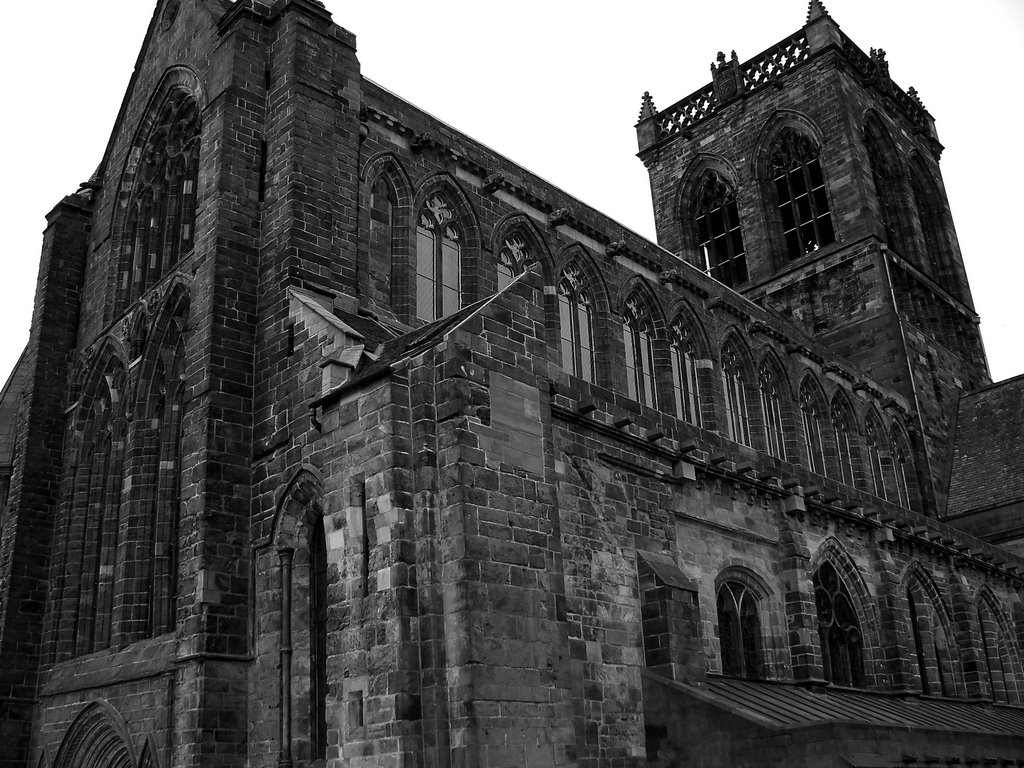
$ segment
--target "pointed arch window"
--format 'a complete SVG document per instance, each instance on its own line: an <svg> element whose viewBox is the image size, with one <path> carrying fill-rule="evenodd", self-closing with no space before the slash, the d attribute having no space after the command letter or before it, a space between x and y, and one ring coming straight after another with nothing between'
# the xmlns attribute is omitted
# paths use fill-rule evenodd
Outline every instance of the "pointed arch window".
<svg viewBox="0 0 1024 768"><path fill-rule="evenodd" d="M515 232L506 238L498 255L497 274L497 284L499 292L507 287L519 275L523 273L532 262L533 258L528 245L524 237Z"/></svg>
<svg viewBox="0 0 1024 768"><path fill-rule="evenodd" d="M653 330L650 317L639 296L634 293L626 302L624 314L623 333L628 391L629 397L646 405L655 406Z"/></svg>
<svg viewBox="0 0 1024 768"><path fill-rule="evenodd" d="M944 251L944 241L941 210L938 204L932 182L923 170L912 163L910 169L910 185L924 241L924 253L935 278L942 278L945 264Z"/></svg>
<svg viewBox="0 0 1024 768"><path fill-rule="evenodd" d="M984 594L978 602L978 620L991 698L996 702L1015 704L1021 703L1019 685L1015 670L1018 665L1014 663L1015 654L1010 646L997 612Z"/></svg>
<svg viewBox="0 0 1024 768"><path fill-rule="evenodd" d="M833 566L826 562L819 567L812 576L825 679L838 685L858 687L863 686L863 641L858 618L846 587Z"/></svg>
<svg viewBox="0 0 1024 768"><path fill-rule="evenodd" d="M835 240L835 236L818 148L808 136L793 129L785 129L776 141L770 159L770 176L774 185L788 258L795 259L831 243Z"/></svg>
<svg viewBox="0 0 1024 768"><path fill-rule="evenodd" d="M908 481L908 465L910 461L910 455L905 443L894 428L893 432L894 436L892 448L892 463L896 494L896 501L905 508L910 508L911 503L910 490L910 485Z"/></svg>
<svg viewBox="0 0 1024 768"><path fill-rule="evenodd" d="M727 581L718 589L717 602L717 616L723 675L756 679L762 677L761 628L757 597L746 584L734 581Z"/></svg>
<svg viewBox="0 0 1024 768"><path fill-rule="evenodd" d="M152 286L192 249L194 244L200 140L200 113L195 99L183 92L175 92L163 105L143 147L127 208L127 215L122 247L126 258L122 286L129 300L136 298Z"/></svg>
<svg viewBox="0 0 1024 768"><path fill-rule="evenodd" d="M748 272L735 191L723 177L713 171L706 171L697 192L693 215L698 249L703 260L704 267L710 276L731 287L742 285L748 281Z"/></svg>
<svg viewBox="0 0 1024 768"><path fill-rule="evenodd" d="M395 237L395 217L397 205L396 193L386 177L382 174L375 180L371 189L369 207L369 244L371 263L375 263L386 275L390 270L394 253Z"/></svg>
<svg viewBox="0 0 1024 768"><path fill-rule="evenodd" d="M851 418L848 407L836 400L831 407L831 422L833 437L836 449L836 463L834 475L836 479L848 485L853 485L855 480L855 471L853 447L850 429Z"/></svg>
<svg viewBox="0 0 1024 768"><path fill-rule="evenodd" d="M725 410L725 425L727 436L736 442L749 446L751 442L750 435L749 415L747 403L747 388L745 370L740 355L732 344L728 344L722 351L722 376Z"/></svg>
<svg viewBox="0 0 1024 768"><path fill-rule="evenodd" d="M590 382L595 381L594 338L594 313L593 306L589 293L585 290L582 275L576 265L571 265L563 271L558 287L559 314L560 324L562 363L564 369L573 375Z"/></svg>
<svg viewBox="0 0 1024 768"><path fill-rule="evenodd" d="M701 426L701 398L698 374L697 355L692 332L681 320L677 320L672 329L672 342L670 352L673 381L673 391L675 411L678 417L696 426Z"/></svg>
<svg viewBox="0 0 1024 768"><path fill-rule="evenodd" d="M907 587L908 615L919 675L921 691L926 694L946 696L955 694L955 684L943 627L935 615L935 610L927 596L919 586L913 584Z"/></svg>
<svg viewBox="0 0 1024 768"><path fill-rule="evenodd" d="M804 440L807 451L808 467L813 471L820 474L825 474L825 460L822 425L821 399L809 382L805 382L800 391L800 402L801 418Z"/></svg>
<svg viewBox="0 0 1024 768"><path fill-rule="evenodd" d="M768 364L763 364L759 376L759 393L764 420L765 442L767 452L776 457L785 458L785 437L782 413L782 406L777 378L774 372Z"/></svg>
<svg viewBox="0 0 1024 768"><path fill-rule="evenodd" d="M888 141L881 126L872 119L866 123L864 134L869 162L878 202L881 221L887 241L902 255L906 255L900 223L900 174Z"/></svg>
<svg viewBox="0 0 1024 768"><path fill-rule="evenodd" d="M327 548L324 526L320 520L312 526L310 538L309 633L309 656L310 737L313 760L325 760L327 756L327 714L326 707L327 683L328 576Z"/></svg>
<svg viewBox="0 0 1024 768"><path fill-rule="evenodd" d="M416 291L417 317L428 322L453 313L461 307L461 272L462 234L454 219L452 208L442 196L434 194L427 199L420 213L417 226Z"/></svg>
<svg viewBox="0 0 1024 768"><path fill-rule="evenodd" d="M866 490L879 498L887 499L880 443L880 434L881 430L873 418L869 418L866 424L864 433L866 460Z"/></svg>

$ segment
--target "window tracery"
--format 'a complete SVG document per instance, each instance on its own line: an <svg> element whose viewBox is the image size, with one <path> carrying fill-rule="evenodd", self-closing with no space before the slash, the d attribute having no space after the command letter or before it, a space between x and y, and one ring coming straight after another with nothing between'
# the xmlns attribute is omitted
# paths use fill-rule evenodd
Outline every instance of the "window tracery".
<svg viewBox="0 0 1024 768"><path fill-rule="evenodd" d="M673 388L675 411L678 417L696 426L701 426L701 397L698 373L696 348L691 330L680 319L673 326L673 340L670 351L673 379Z"/></svg>
<svg viewBox="0 0 1024 768"><path fill-rule="evenodd" d="M759 378L759 393L764 421L765 441L766 449L771 455L781 458L785 458L785 443L782 413L782 406L777 379L774 373L766 363L761 368Z"/></svg>
<svg viewBox="0 0 1024 768"><path fill-rule="evenodd" d="M559 312L561 341L562 364L566 371L573 375L590 382L595 381L594 336L594 310L589 294L585 289L582 276L577 265L571 265L563 271L558 287Z"/></svg>
<svg viewBox="0 0 1024 768"><path fill-rule="evenodd" d="M808 380L800 389L800 402L801 418L804 440L807 451L808 465L811 470L820 474L825 474L825 460L823 435L821 422L822 418L820 398Z"/></svg>
<svg viewBox="0 0 1024 768"><path fill-rule="evenodd" d="M628 394L633 399L647 405L655 405L653 331L648 313L642 304L640 297L634 293L626 302L623 327Z"/></svg>
<svg viewBox="0 0 1024 768"><path fill-rule="evenodd" d="M853 447L850 432L851 417L845 404L834 402L831 411L831 421L834 441L836 448L836 457L835 478L841 482L853 486L855 479L855 471Z"/></svg>
<svg viewBox="0 0 1024 768"><path fill-rule="evenodd" d="M417 317L428 322L453 313L461 307L461 269L462 237L460 229L455 222L452 210L448 203L442 196L436 194L427 198L420 213L417 229L416 290Z"/></svg>
<svg viewBox="0 0 1024 768"><path fill-rule="evenodd" d="M788 257L793 260L816 250L835 241L835 236L818 148L808 136L793 129L785 129L778 138L771 153L769 175L774 184Z"/></svg>
<svg viewBox="0 0 1024 768"><path fill-rule="evenodd" d="M858 687L863 686L863 641L858 617L845 585L832 565L827 562L821 565L813 575L814 592L825 679L838 685Z"/></svg>
<svg viewBox="0 0 1024 768"><path fill-rule="evenodd" d="M749 446L751 441L747 400L747 389L744 366L741 358L733 344L729 344L722 350L722 377L725 407L725 424L727 435L736 442Z"/></svg>
<svg viewBox="0 0 1024 768"><path fill-rule="evenodd" d="M497 272L498 278L498 290L500 291L507 287L518 275L522 274L533 260L526 240L519 233L513 233L504 240L503 246L499 252Z"/></svg>
<svg viewBox="0 0 1024 768"><path fill-rule="evenodd" d="M736 581L727 581L719 588L717 598L717 613L722 669L722 674L755 679L762 677L761 627L756 596L747 585Z"/></svg>
<svg viewBox="0 0 1024 768"><path fill-rule="evenodd" d="M123 288L130 300L140 296L178 263L194 246L200 143L200 117L198 104L190 95L179 91L171 95L162 107L144 146L136 173L128 206L123 248L127 258Z"/></svg>
<svg viewBox="0 0 1024 768"><path fill-rule="evenodd" d="M748 278L746 259L735 191L723 177L713 171L707 171L698 190L694 210L694 218L698 249L703 260L704 268L710 276L731 287L742 285Z"/></svg>

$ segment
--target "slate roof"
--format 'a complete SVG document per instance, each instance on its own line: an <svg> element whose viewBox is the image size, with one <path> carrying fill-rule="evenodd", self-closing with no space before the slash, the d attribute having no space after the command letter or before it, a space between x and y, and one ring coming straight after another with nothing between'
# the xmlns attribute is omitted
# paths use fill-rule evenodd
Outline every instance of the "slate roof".
<svg viewBox="0 0 1024 768"><path fill-rule="evenodd" d="M1024 733L1024 708L958 700L920 697L906 697L883 693L828 687L816 690L793 684L710 677L704 686L691 686L672 683L671 687L683 687L712 705L720 707L763 726L774 729L828 723L843 723L902 728L919 728L961 732L1013 735L1019 737Z"/></svg>
<svg viewBox="0 0 1024 768"><path fill-rule="evenodd" d="M947 516L1005 505L1024 499L1024 374L960 397L953 448Z"/></svg>

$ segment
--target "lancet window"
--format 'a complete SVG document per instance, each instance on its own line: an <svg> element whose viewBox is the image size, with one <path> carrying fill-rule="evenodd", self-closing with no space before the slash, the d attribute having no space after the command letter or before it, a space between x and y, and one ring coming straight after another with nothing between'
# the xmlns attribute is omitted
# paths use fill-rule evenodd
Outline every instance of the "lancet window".
<svg viewBox="0 0 1024 768"><path fill-rule="evenodd" d="M858 617L845 585L832 565L826 562L812 576L825 679L838 685L860 687L863 683L863 641Z"/></svg>
<svg viewBox="0 0 1024 768"><path fill-rule="evenodd" d="M739 677L754 678L762 677L761 627L756 596L746 584L734 581L727 581L720 587L717 597L717 616L722 665L722 674Z"/></svg>
<svg viewBox="0 0 1024 768"><path fill-rule="evenodd" d="M825 460L822 421L823 416L822 411L821 399L811 383L806 380L800 391L800 402L801 420L805 445L807 452L808 466L811 470L820 474L825 474Z"/></svg>
<svg viewBox="0 0 1024 768"><path fill-rule="evenodd" d="M777 141L770 158L770 177L774 184L787 254L790 259L798 258L833 242L835 236L818 148L808 136L793 129L785 129Z"/></svg>
<svg viewBox="0 0 1024 768"><path fill-rule="evenodd" d="M855 480L853 446L851 436L851 416L848 408L842 403L836 400L831 407L831 421L833 438L836 449L836 459L833 473L836 479L848 485L853 485Z"/></svg>
<svg viewBox="0 0 1024 768"><path fill-rule="evenodd" d="M699 188L694 209L694 220L698 249L703 260L705 270L714 278L731 287L738 286L746 282L748 278L747 266L735 191L723 177L712 171L706 171Z"/></svg>
<svg viewBox="0 0 1024 768"><path fill-rule="evenodd" d="M644 306L640 296L636 294L627 299L624 312L623 335L625 354L628 393L631 398L647 405L656 405L655 395L654 368L653 330L649 313Z"/></svg>
<svg viewBox="0 0 1024 768"><path fill-rule="evenodd" d="M913 197L924 240L924 254L932 270L932 277L941 280L943 268L945 263L941 213L931 181L926 177L925 172L911 163L910 174L910 183Z"/></svg>
<svg viewBox="0 0 1024 768"><path fill-rule="evenodd" d="M732 344L727 344L722 350L722 376L725 410L725 431L733 441L750 446L750 431L747 395L746 373L740 355Z"/></svg>
<svg viewBox="0 0 1024 768"><path fill-rule="evenodd" d="M785 458L785 443L781 399L779 393L779 385L775 373L767 363L761 367L759 378L759 392L764 423L765 443L767 452L776 457Z"/></svg>
<svg viewBox="0 0 1024 768"><path fill-rule="evenodd" d="M497 273L497 283L499 291L507 287L518 275L522 274L533 260L526 240L520 234L511 234L505 239L498 256Z"/></svg>
<svg viewBox="0 0 1024 768"><path fill-rule="evenodd" d="M397 205L397 196L392 186L384 175L379 175L371 188L369 206L369 244L371 260L390 269L394 255L395 235L395 216Z"/></svg>
<svg viewBox="0 0 1024 768"><path fill-rule="evenodd" d="M154 284L191 250L194 244L200 141L200 118L198 105L192 97L182 92L175 92L164 104L143 147L128 206L123 242L127 267L123 274L123 289L130 300L136 298Z"/></svg>
<svg viewBox="0 0 1024 768"><path fill-rule="evenodd" d="M594 311L592 301L584 286L582 275L576 265L570 265L563 272L558 285L559 314L560 324L562 363L564 369L573 375L590 382L595 381L594 338Z"/></svg>
<svg viewBox="0 0 1024 768"><path fill-rule="evenodd" d="M866 466L866 490L883 499L887 499L886 489L883 468L881 446L881 429L874 419L869 417L866 424L864 433Z"/></svg>
<svg viewBox="0 0 1024 768"><path fill-rule="evenodd" d="M697 354L691 329L680 320L673 325L670 352L673 380L673 389L675 412L678 417L696 426L701 426L701 397L697 361Z"/></svg>
<svg viewBox="0 0 1024 768"><path fill-rule="evenodd" d="M879 212L886 239L901 255L907 256L902 239L902 228L900 224L900 174L883 129L872 119L865 125L865 139L869 163L879 205Z"/></svg>
<svg viewBox="0 0 1024 768"><path fill-rule="evenodd" d="M910 485L908 479L908 465L910 461L910 454L908 448L896 429L893 430L892 458L893 473L895 482L896 500L902 507L911 508Z"/></svg>
<svg viewBox="0 0 1024 768"><path fill-rule="evenodd" d="M440 195L434 194L427 199L420 213L417 226L416 295L417 317L423 320L431 321L453 313L461 307L461 261L463 237L448 201Z"/></svg>

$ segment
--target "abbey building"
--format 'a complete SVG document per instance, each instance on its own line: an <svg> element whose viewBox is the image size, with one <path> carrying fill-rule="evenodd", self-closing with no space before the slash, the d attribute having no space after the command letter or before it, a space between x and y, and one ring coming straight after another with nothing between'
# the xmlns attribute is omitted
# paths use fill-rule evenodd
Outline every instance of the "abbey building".
<svg viewBox="0 0 1024 768"><path fill-rule="evenodd" d="M47 214L30 342L0 396L0 767L5 768L371 768L900 766L1024 764L1024 487L1022 379L992 383L941 177L936 124L916 93L892 82L883 51L861 49L816 0L802 27L749 62L719 54L710 83L663 109L645 94L637 127L639 157L649 171L659 242L651 243L362 76L353 37L315 0L160 0L97 174Z"/></svg>

